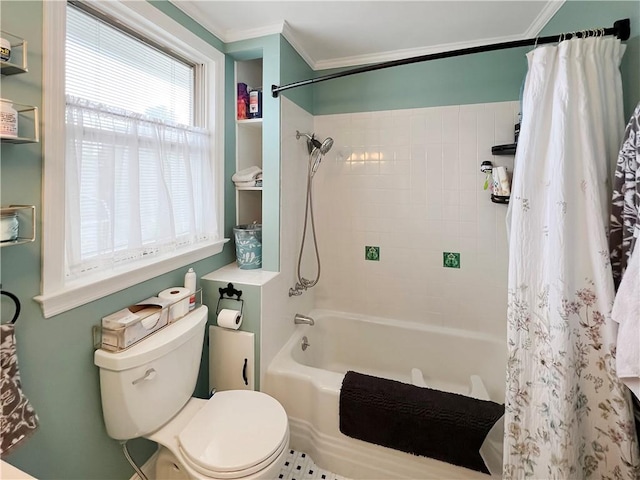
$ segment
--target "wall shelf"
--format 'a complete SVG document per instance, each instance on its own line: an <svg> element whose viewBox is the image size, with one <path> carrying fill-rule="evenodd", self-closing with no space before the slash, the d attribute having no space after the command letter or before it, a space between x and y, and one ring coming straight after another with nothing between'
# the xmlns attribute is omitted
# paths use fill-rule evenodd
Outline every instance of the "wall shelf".
<svg viewBox="0 0 640 480"><path fill-rule="evenodd" d="M2 75L9 75L25 73L28 71L21 67L8 62L0 61L0 71Z"/></svg>
<svg viewBox="0 0 640 480"><path fill-rule="evenodd" d="M27 64L27 42L23 39L4 31L0 31L0 36L10 42L11 46L11 57L9 61L0 61L0 71L2 75L11 75L25 73L28 71Z"/></svg>
<svg viewBox="0 0 640 480"><path fill-rule="evenodd" d="M23 132L27 131L27 135L23 135L16 137L0 135L0 141L3 143L22 144L29 143L39 143L39 116L38 107L13 103L13 106L18 114L18 132Z"/></svg>
<svg viewBox="0 0 640 480"><path fill-rule="evenodd" d="M19 227L19 233L24 231L25 225L30 225L30 236L19 235L16 240L0 242L0 247L14 246L16 245L33 242L36 238L36 213L35 211L36 207L32 205L12 205L8 207L1 207L0 210L2 214L7 214L16 213L18 217Z"/></svg>
<svg viewBox="0 0 640 480"><path fill-rule="evenodd" d="M237 120L237 124L240 126L245 126L253 128L262 128L262 118L255 118L253 119L247 119Z"/></svg>
<svg viewBox="0 0 640 480"><path fill-rule="evenodd" d="M516 151L517 144L515 143L511 143L513 144L506 144L493 146L491 149L492 155L515 155Z"/></svg>
<svg viewBox="0 0 640 480"><path fill-rule="evenodd" d="M263 118L256 118L238 119L238 113L236 110L236 172L254 166L262 168L263 164ZM236 187L236 224L262 223L262 187L250 186L252 187ZM236 60L235 65L235 79L236 87L240 82L252 87L263 85L263 63L262 58L248 60Z"/></svg>
<svg viewBox="0 0 640 480"><path fill-rule="evenodd" d="M502 204L508 204L510 199L510 196L500 196L492 194L491 195L491 200L493 203Z"/></svg>

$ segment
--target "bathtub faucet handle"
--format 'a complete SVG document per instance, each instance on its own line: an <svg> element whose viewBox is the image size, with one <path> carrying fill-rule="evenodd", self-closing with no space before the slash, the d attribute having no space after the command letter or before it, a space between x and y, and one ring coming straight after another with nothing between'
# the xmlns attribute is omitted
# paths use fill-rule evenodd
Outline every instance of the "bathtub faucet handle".
<svg viewBox="0 0 640 480"><path fill-rule="evenodd" d="M314 319L308 316L302 315L303 314L296 313L294 317L294 324L304 324L308 325L313 326L315 323Z"/></svg>

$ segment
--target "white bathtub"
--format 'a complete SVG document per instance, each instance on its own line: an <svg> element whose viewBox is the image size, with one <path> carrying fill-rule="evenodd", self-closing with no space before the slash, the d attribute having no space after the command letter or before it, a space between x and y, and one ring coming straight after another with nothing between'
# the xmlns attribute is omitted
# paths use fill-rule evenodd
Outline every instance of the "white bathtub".
<svg viewBox="0 0 640 480"><path fill-rule="evenodd" d="M472 389L471 376L480 376L491 401L504 402L506 347L504 340L495 337L453 329L317 309L309 315L315 319L315 326L298 325L290 339L273 360L266 373L264 390L279 400L289 415L292 448L307 452L319 466L344 476L355 479L394 478L457 479L490 478L484 474L431 459L408 454L347 437L339 431L338 420L339 392L345 372L350 370L415 384L416 370L412 378L412 369L421 369L426 386L455 393L470 394ZM301 346L303 335L311 345L303 352Z"/></svg>

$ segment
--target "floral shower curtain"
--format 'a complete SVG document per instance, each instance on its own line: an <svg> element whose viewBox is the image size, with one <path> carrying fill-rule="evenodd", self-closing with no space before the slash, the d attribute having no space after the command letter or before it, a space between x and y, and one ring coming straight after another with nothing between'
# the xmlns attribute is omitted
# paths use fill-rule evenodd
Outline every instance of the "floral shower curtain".
<svg viewBox="0 0 640 480"><path fill-rule="evenodd" d="M610 200L607 184L623 132L622 88L619 67L625 47L613 37L564 40L557 46L539 47L528 54L529 69L524 90L522 127L517 151L509 216L510 220L508 321L508 365L505 410L504 478L561 479L637 479L640 461L628 393L617 378L615 371L616 326L610 317L614 293L606 230Z"/></svg>

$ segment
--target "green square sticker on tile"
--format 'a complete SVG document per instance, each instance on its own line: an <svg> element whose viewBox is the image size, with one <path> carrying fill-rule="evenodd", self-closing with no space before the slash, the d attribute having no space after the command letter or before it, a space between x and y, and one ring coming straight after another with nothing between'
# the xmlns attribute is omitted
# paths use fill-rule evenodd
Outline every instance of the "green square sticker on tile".
<svg viewBox="0 0 640 480"><path fill-rule="evenodd" d="M380 248L377 246L365 246L365 259L371 261L379 261L380 257Z"/></svg>
<svg viewBox="0 0 640 480"><path fill-rule="evenodd" d="M460 253L456 252L443 252L443 267L448 268L460 268Z"/></svg>

